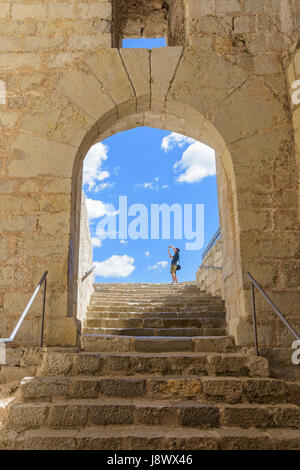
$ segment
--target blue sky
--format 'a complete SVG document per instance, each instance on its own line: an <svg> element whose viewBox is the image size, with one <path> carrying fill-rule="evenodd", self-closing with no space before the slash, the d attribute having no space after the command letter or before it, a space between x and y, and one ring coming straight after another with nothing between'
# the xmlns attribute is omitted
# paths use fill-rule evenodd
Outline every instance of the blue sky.
<svg viewBox="0 0 300 470"><path fill-rule="evenodd" d="M94 263L96 267L96 282L170 282L170 259L168 255L168 246L172 245L180 248L182 270L178 272L179 281L195 280L195 274L201 261L201 254L219 226L219 221L214 151L203 144L170 131L141 127L117 134L92 147L84 160L84 175L83 188L86 198L93 244ZM196 204L204 206L204 227L200 226L204 231L204 244L195 250L186 250L186 243L192 242L184 237L185 228L182 223L183 239L174 239L174 217L171 215L171 230L170 239L162 239L161 227L158 239L151 239L151 208L152 204L180 204L185 219L184 204L192 205L192 229L196 231ZM143 204L143 212L148 211L148 231L143 219L142 226L137 224L137 232L143 228L148 239L120 238L120 229L119 196L127 196L128 209L132 204ZM125 40L122 47L153 47L165 45L161 40ZM140 215L140 210L128 217L128 224L133 225L136 217ZM110 238L103 237L103 232L107 232L108 220L110 224Z"/></svg>

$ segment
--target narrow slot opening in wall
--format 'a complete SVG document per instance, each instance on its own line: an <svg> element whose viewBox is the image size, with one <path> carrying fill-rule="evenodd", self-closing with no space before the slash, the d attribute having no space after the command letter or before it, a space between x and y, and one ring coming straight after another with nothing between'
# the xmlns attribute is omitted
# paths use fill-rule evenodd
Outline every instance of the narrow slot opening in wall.
<svg viewBox="0 0 300 470"><path fill-rule="evenodd" d="M166 47L167 46L166 39L164 38L140 38L138 39L123 39L122 42L122 48L146 48L150 49L162 47Z"/></svg>

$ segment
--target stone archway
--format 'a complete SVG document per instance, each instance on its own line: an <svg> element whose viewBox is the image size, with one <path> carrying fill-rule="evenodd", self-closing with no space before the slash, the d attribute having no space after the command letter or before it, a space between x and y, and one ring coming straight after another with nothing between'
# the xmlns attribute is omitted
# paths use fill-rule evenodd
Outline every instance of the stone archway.
<svg viewBox="0 0 300 470"><path fill-rule="evenodd" d="M117 121L114 125L109 127L106 132L101 135L102 140L116 133L142 126L154 127L177 132L199 140L213 147L216 151L216 158L219 194L222 231L224 235L224 245L225 253L231 253L228 257L227 268L233 274L231 289L238 293L238 283L241 279L240 268L238 262L238 250L233 249L234 240L238 244L236 225L233 202L234 196L234 174L230 155L223 140L216 130L200 115L192 109L187 109L186 116L162 113L147 112L134 114ZM74 164L73 175L72 208L72 218L73 224L71 228L72 266L73 275L69 277L69 290L71 294L69 298L69 311L76 318L77 302L77 279L79 255L79 235L82 182L82 170L83 156L79 152ZM236 295L231 298L227 295L228 307L230 302L231 311L241 311L244 300ZM222 198L222 191L226 192L226 198Z"/></svg>
<svg viewBox="0 0 300 470"><path fill-rule="evenodd" d="M216 149L218 164L221 225L226 241L227 250L225 267L226 285L225 294L229 317L229 332L234 334L239 344L246 344L250 341L248 324L249 306L249 286L244 276L245 270L250 270L265 287L272 286L273 251L270 247L270 239L291 258L295 242L291 234L288 244L283 233L270 231L268 224L269 213L265 208L266 200L272 200L272 188L267 188L265 199L259 192L262 182L270 180L270 174L283 165L287 175L293 172L295 164L291 141L289 115L284 103L260 80L216 54L189 48L174 47L153 50L115 49L102 49L79 60L64 69L45 77L16 124L7 161L7 171L10 178L17 178L22 183L36 185L35 196L29 191L21 196L20 185L16 186L15 195L26 217L35 217L36 232L28 237L20 236L17 243L21 263L24 267L30 258L33 262L32 275L33 281L46 265L50 263L47 344L74 344L76 335L75 321L72 317L72 287L76 279L76 241L81 161L92 144L112 134L141 124L176 131L203 141ZM264 339L268 342L268 330L261 329ZM260 266L263 257L268 268ZM67 317L68 290L70 295Z"/></svg>

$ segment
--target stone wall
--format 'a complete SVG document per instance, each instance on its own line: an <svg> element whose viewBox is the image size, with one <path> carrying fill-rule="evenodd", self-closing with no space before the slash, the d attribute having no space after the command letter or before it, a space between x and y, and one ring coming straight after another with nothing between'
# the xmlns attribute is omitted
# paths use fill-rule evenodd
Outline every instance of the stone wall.
<svg viewBox="0 0 300 470"><path fill-rule="evenodd" d="M85 274L92 268L93 262L93 254L88 215L86 206L84 194L82 195L81 212L80 229L79 252L78 292L77 297L77 317L82 323L85 317L87 307L89 304L91 296L94 291L93 284L96 277L93 271L89 276L85 278Z"/></svg>
<svg viewBox="0 0 300 470"><path fill-rule="evenodd" d="M201 265L198 269L196 276L197 284L200 288L202 290L213 295L219 296L224 300L224 285L222 277L222 271L209 268L200 267L203 266L211 266L218 267L222 268L223 264L222 242L220 237L217 241L209 251L203 260Z"/></svg>
<svg viewBox="0 0 300 470"><path fill-rule="evenodd" d="M84 1L72 0L59 1L45 0L39 2L26 0L16 2L7 0L0 2L0 68L6 70L18 70L22 69L23 73L61 67L69 63L86 51L102 47L111 47L112 11L110 0L88 0ZM28 76L27 89L37 84L35 79L31 84Z"/></svg>
<svg viewBox="0 0 300 470"><path fill-rule="evenodd" d="M250 284L245 274L249 270L289 318L299 326L299 282L300 242L296 215L298 210L297 151L294 147L294 128L297 110L292 110L285 69L290 63L290 52L298 40L300 1L280 0L191 0L166 2L169 8L167 22L174 46L183 41L185 46L148 50L111 49L111 4L105 1L24 2L0 1L0 78L6 86L6 100L0 104L0 186L1 196L0 219L0 334L5 337L11 330L45 269L49 269L46 327L47 344L76 345L75 313L68 306L72 282L78 278L79 224L82 160L92 144L115 132L139 125L148 125L182 133L209 144L216 149L220 220L224 252L224 294L228 312L229 332L236 337L238 344L252 344ZM290 338L261 298L257 298L259 337L261 344L281 345L289 343ZM36 344L39 338L41 297L39 297L17 337L19 343ZM295 111L293 124L291 111Z"/></svg>

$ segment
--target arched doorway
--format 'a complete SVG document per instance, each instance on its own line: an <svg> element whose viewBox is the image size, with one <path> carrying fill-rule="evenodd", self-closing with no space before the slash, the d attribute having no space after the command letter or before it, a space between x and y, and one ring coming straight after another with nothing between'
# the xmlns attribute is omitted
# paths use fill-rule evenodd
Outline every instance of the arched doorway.
<svg viewBox="0 0 300 470"><path fill-rule="evenodd" d="M26 215L41 213L42 228L26 242L19 242L24 260L31 257L37 246L42 248L43 260L33 265L38 274L48 262L50 269L48 320L48 343L53 344L70 344L74 340L65 340L66 330L63 325L73 328L75 313L74 287L76 282L79 210L80 206L82 160L92 144L120 131L143 125L174 131L206 143L216 150L221 224L226 250L226 284L225 295L229 317L229 330L242 345L253 341L249 330L250 294L249 285L243 274L249 269L264 286L272 286L272 282L262 269L261 262L262 256L270 269L275 265L270 238L292 256L292 233L287 244L283 228L269 231L267 220L272 207L272 201L265 208L265 199L257 191L261 179L270 178L270 172L274 171L274 157L277 165L284 161L289 150L291 127L287 108L261 81L216 54L179 47L167 47L150 51L139 49L101 49L50 75L45 86L30 102L11 141L14 153L10 161L9 170L11 176L28 178L44 185L38 203L23 204ZM294 156L290 152L289 165L284 167L286 173L294 173ZM59 312L53 300L59 295ZM56 230L62 222L64 235Z"/></svg>

